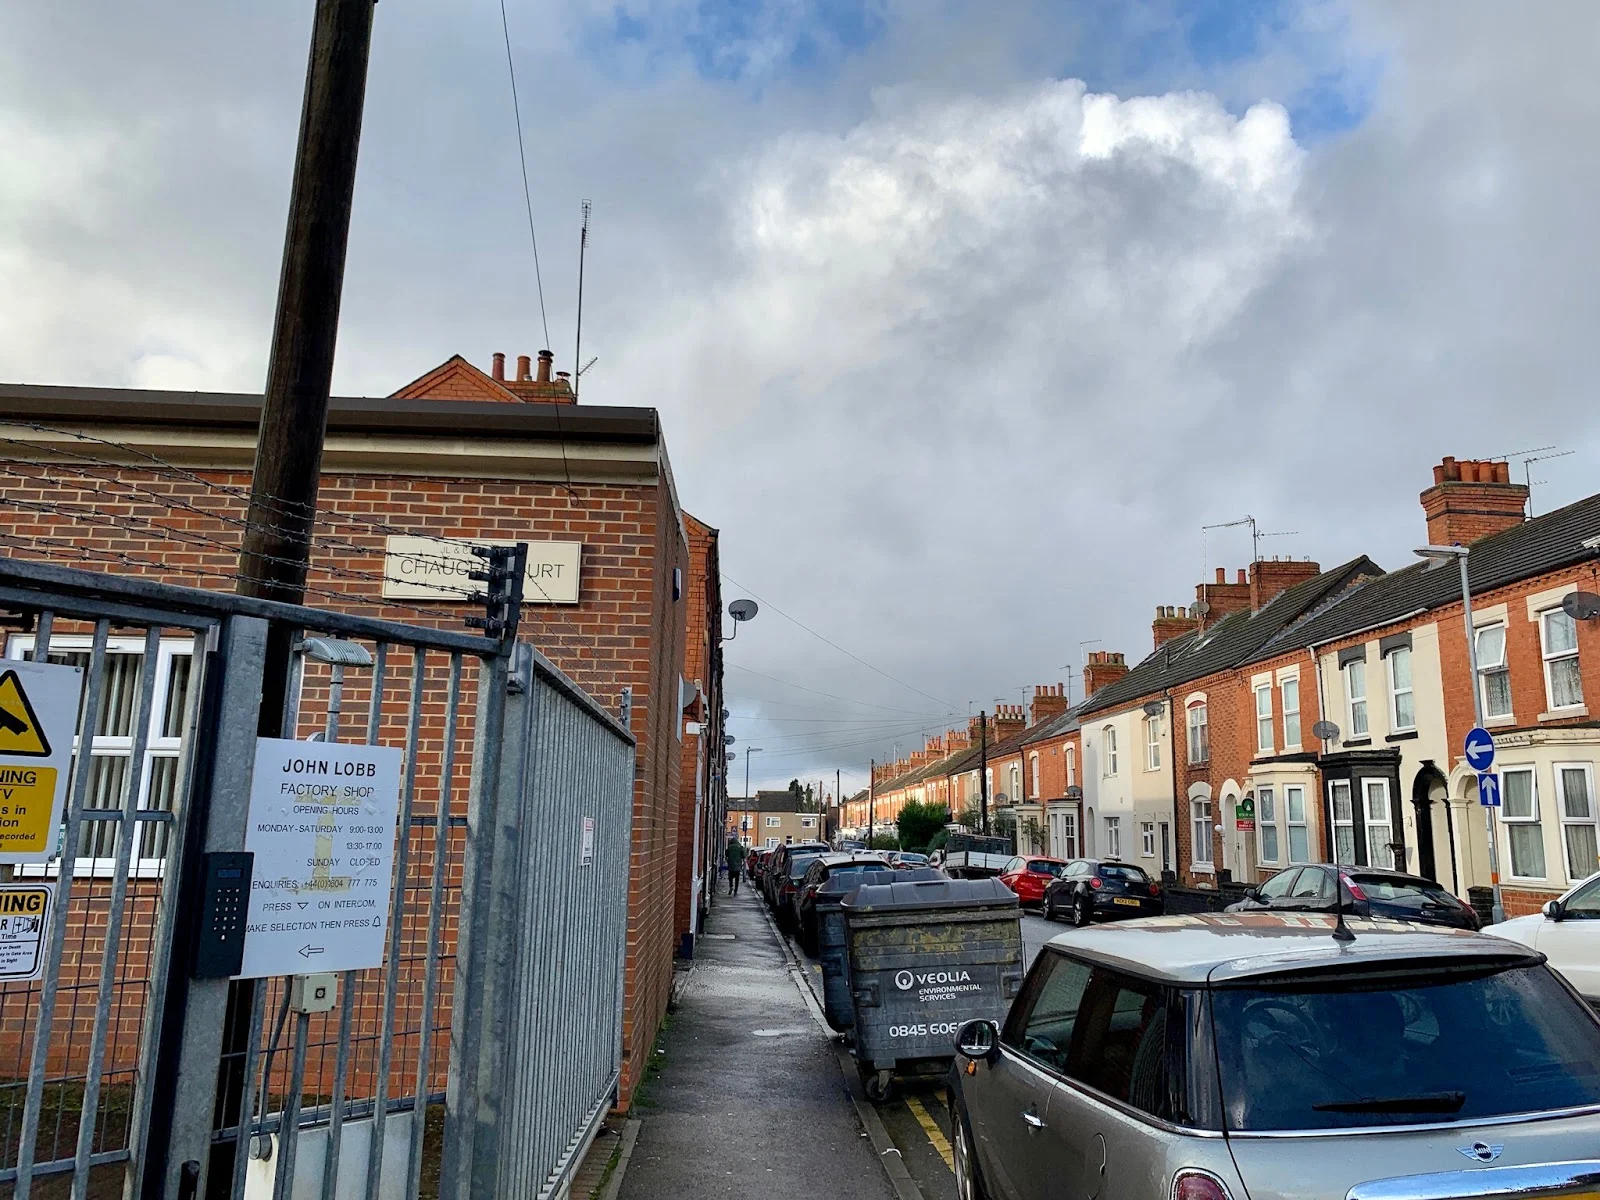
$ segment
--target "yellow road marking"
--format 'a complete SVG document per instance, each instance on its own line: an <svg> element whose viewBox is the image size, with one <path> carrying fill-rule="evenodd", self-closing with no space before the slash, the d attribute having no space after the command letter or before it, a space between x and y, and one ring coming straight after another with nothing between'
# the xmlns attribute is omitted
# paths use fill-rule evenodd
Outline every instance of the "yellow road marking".
<svg viewBox="0 0 1600 1200"><path fill-rule="evenodd" d="M953 1156L950 1144L946 1137L918 1098L914 1096L905 1096L905 1104L925 1134L948 1168L953 1172Z"/></svg>

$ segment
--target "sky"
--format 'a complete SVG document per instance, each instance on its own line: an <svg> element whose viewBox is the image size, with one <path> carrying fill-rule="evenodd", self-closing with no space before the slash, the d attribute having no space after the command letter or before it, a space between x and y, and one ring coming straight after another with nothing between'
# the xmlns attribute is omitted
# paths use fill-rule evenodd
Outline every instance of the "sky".
<svg viewBox="0 0 1600 1200"><path fill-rule="evenodd" d="M594 203L585 285L583 403L658 407L684 505L721 531L725 597L755 596L764 609L726 650L736 793L752 746L751 787L843 774L846 790L864 785L868 761L919 747L924 734L1075 675L1086 648L1147 654L1154 606L1188 603L1209 571L1249 564L1249 532L1201 527L1255 516L1268 554L1404 566L1425 530L1417 499L1441 456L1486 457L1552 445L1573 453L1532 466L1538 511L1587 495L1600 476L1600 438L1594 418L1600 92L1591 83L1600 7L1583 0L1515 6L1471 0L1122 0L506 0L542 270L535 275L498 0L386 0L378 6L335 377L337 392L385 395L456 352L487 368L491 352L533 353L549 339L560 369L572 368L580 202ZM0 10L0 380L258 391L264 372L313 4L55 2Z"/></svg>

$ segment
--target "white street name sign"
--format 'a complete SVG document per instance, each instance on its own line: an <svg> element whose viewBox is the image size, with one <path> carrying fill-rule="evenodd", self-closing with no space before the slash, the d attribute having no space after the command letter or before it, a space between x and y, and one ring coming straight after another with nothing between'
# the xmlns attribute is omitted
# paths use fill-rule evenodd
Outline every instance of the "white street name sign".
<svg viewBox="0 0 1600 1200"><path fill-rule="evenodd" d="M255 856L240 979L366 969L383 965L394 889L393 875L402 754L396 747L258 738L245 848Z"/></svg>
<svg viewBox="0 0 1600 1200"><path fill-rule="evenodd" d="M488 565L463 542L394 534L386 539L382 596L392 599L425 600L440 603L467 603L472 592L486 590L485 583L471 580L468 573ZM580 596L581 542L529 541L523 598L526 604L578 604ZM474 544L484 546L511 546L515 540L474 540Z"/></svg>

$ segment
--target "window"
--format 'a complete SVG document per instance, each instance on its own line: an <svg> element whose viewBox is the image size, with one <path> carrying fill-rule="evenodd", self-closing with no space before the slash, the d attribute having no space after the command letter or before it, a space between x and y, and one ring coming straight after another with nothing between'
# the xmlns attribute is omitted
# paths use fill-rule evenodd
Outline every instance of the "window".
<svg viewBox="0 0 1600 1200"><path fill-rule="evenodd" d="M1089 966L1048 950L1037 969L1030 974L1022 995L1011 1009L1002 1038L1005 1045L1057 1072L1065 1072L1068 1051L1073 1041L1074 1028L1091 974Z"/></svg>
<svg viewBox="0 0 1600 1200"><path fill-rule="evenodd" d="M1269 786L1259 786L1256 795L1256 814L1259 849L1259 861L1263 863L1277 863L1279 859L1279 835L1275 797L1273 788Z"/></svg>
<svg viewBox="0 0 1600 1200"><path fill-rule="evenodd" d="M1104 776L1111 777L1117 775L1117 741L1115 727L1108 726L1103 729L1103 737L1105 760Z"/></svg>
<svg viewBox="0 0 1600 1200"><path fill-rule="evenodd" d="M1305 863L1311 861L1308 830L1306 817L1305 790L1303 786L1289 785L1284 787L1284 804L1287 823L1288 855L1290 863Z"/></svg>
<svg viewBox="0 0 1600 1200"><path fill-rule="evenodd" d="M1168 1086L1166 1043L1168 991L1159 985L1100 968L1094 970L1079 1006L1065 1075L1116 1100L1162 1119L1172 1116L1172 1088Z"/></svg>
<svg viewBox="0 0 1600 1200"><path fill-rule="evenodd" d="M1600 879L1573 893L1564 906L1566 919L1581 920L1600 920Z"/></svg>
<svg viewBox="0 0 1600 1200"><path fill-rule="evenodd" d="M1033 797L1037 798L1041 796L1040 769L1039 757L1038 753L1032 753L1031 758L1032 790Z"/></svg>
<svg viewBox="0 0 1600 1200"><path fill-rule="evenodd" d="M1349 737L1344 740L1350 740L1367 737L1369 732L1367 712L1367 699L1364 660L1358 659L1347 663L1345 667L1345 686L1349 709Z"/></svg>
<svg viewBox="0 0 1600 1200"><path fill-rule="evenodd" d="M135 810L172 813L192 686L192 643L187 639L164 640L159 644L151 709L144 722L138 721L144 666L144 638L113 638L108 640L84 806L88 813L123 810L133 774L131 758L141 723L147 739ZM81 823L76 852L75 874L111 874L116 868L118 822L86 819ZM130 868L134 876L159 876L164 863L171 826L167 820L138 820ZM53 637L47 657L50 663L78 666L85 671L85 693L92 654L90 639L79 637ZM8 650L16 659L32 652L34 638L14 637ZM22 868L23 875L54 875L60 863Z"/></svg>
<svg viewBox="0 0 1600 1200"><path fill-rule="evenodd" d="M1596 813L1592 764L1558 764L1553 768L1561 803L1561 814L1568 879L1576 883L1600 869L1600 846L1597 842Z"/></svg>
<svg viewBox="0 0 1600 1200"><path fill-rule="evenodd" d="M1291 869L1278 872L1260 886L1258 890L1260 897L1268 900L1288 897L1295 882L1303 872Z"/></svg>
<svg viewBox="0 0 1600 1200"><path fill-rule="evenodd" d="M1541 635L1548 703L1552 710L1582 706L1583 699L1577 652L1576 626L1574 620L1560 608L1541 613Z"/></svg>
<svg viewBox="0 0 1600 1200"><path fill-rule="evenodd" d="M805 829L811 829L815 827L817 819L813 816L802 816L800 820L801 827Z"/></svg>
<svg viewBox="0 0 1600 1200"><path fill-rule="evenodd" d="M1070 744L1065 747L1066 774L1067 786L1076 786L1076 759L1075 746Z"/></svg>
<svg viewBox="0 0 1600 1200"><path fill-rule="evenodd" d="M1290 894L1290 899L1305 899L1332 900L1334 896L1331 872L1320 869L1301 870L1294 887Z"/></svg>
<svg viewBox="0 0 1600 1200"><path fill-rule="evenodd" d="M1502 768L1502 806L1501 819L1506 828L1509 846L1510 874L1515 877L1543 880L1546 876L1545 857L1535 775L1532 767Z"/></svg>
<svg viewBox="0 0 1600 1200"><path fill-rule="evenodd" d="M1255 699L1258 752L1265 754L1273 753L1274 739L1272 701L1272 689L1270 684L1263 684L1255 688Z"/></svg>
<svg viewBox="0 0 1600 1200"><path fill-rule="evenodd" d="M1078 821L1077 813L1069 811L1063 814L1061 826L1063 834L1062 856L1068 858L1075 858L1079 855Z"/></svg>
<svg viewBox="0 0 1600 1200"><path fill-rule="evenodd" d="M1155 827L1153 822L1146 822L1141 824L1141 857L1155 858Z"/></svg>
<svg viewBox="0 0 1600 1200"><path fill-rule="evenodd" d="M1159 770L1161 766L1161 747L1160 743L1161 721L1159 717L1147 717L1144 722L1145 730L1145 743L1146 771L1152 771Z"/></svg>
<svg viewBox="0 0 1600 1200"><path fill-rule="evenodd" d="M1209 866L1213 863L1212 836L1212 801L1208 798L1191 799L1192 848L1192 860L1194 864Z"/></svg>
<svg viewBox="0 0 1600 1200"><path fill-rule="evenodd" d="M1283 718L1284 744L1286 749L1299 747L1301 739L1300 720L1299 679L1295 678L1281 680L1280 687Z"/></svg>
<svg viewBox="0 0 1600 1200"><path fill-rule="evenodd" d="M766 849L770 850L775 848L779 843L777 838L769 836L764 839L764 845Z"/></svg>
<svg viewBox="0 0 1600 1200"><path fill-rule="evenodd" d="M1206 763L1209 759L1208 710L1206 702L1199 702L1188 707L1188 761L1192 764Z"/></svg>
<svg viewBox="0 0 1600 1200"><path fill-rule="evenodd" d="M1394 839L1390 808L1389 781L1383 778L1367 778L1362 781L1368 856L1367 865L1392 869L1396 866L1391 845Z"/></svg>
<svg viewBox="0 0 1600 1200"><path fill-rule="evenodd" d="M1415 729L1415 713L1411 666L1411 649L1403 646L1395 649L1387 656L1391 706L1391 725L1394 732Z"/></svg>
<svg viewBox="0 0 1600 1200"><path fill-rule="evenodd" d="M1509 717L1513 713L1506 652L1506 624L1498 623L1478 629L1475 634L1476 650L1482 705L1485 718Z"/></svg>
<svg viewBox="0 0 1600 1200"><path fill-rule="evenodd" d="M1105 820L1106 830L1106 843L1107 857L1114 859L1121 858L1120 833L1120 818L1108 816Z"/></svg>
<svg viewBox="0 0 1600 1200"><path fill-rule="evenodd" d="M1018 803L1022 799L1021 792L1021 767L1018 763L1011 765L1009 769L1010 787L1010 800L1013 804Z"/></svg>
<svg viewBox="0 0 1600 1200"><path fill-rule="evenodd" d="M1345 865L1356 865L1352 791L1352 783L1348 780L1334 780L1329 783L1330 801L1334 838L1334 862Z"/></svg>

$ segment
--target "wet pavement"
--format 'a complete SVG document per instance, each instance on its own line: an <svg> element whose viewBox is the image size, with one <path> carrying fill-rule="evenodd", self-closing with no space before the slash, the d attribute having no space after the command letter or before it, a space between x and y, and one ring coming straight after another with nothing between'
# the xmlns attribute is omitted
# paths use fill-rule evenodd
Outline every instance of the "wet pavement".
<svg viewBox="0 0 1600 1200"><path fill-rule="evenodd" d="M696 951L696 962L664 1031L653 1071L630 1113L643 1121L619 1200L660 1200L665 1197L730 1198L865 1200L892 1200L895 1194L856 1114L831 1040L813 1016L800 991L788 957L752 892L719 899Z"/></svg>

